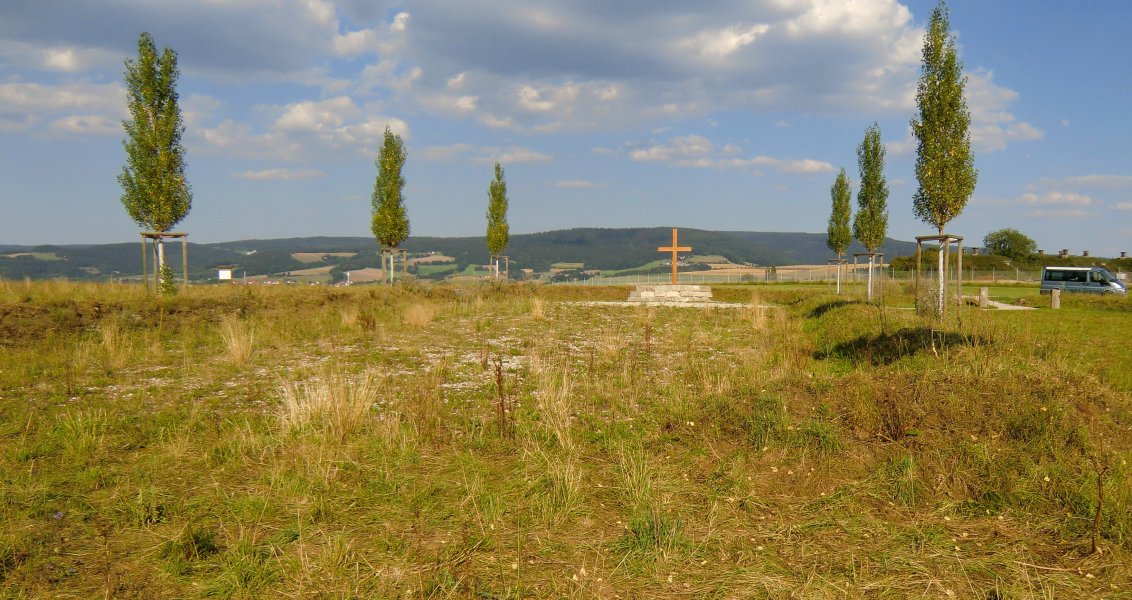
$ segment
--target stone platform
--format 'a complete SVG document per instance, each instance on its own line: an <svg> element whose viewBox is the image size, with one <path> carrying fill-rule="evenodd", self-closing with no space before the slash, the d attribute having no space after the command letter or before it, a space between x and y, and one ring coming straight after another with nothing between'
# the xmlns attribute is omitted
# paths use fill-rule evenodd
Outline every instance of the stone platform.
<svg viewBox="0 0 1132 600"><path fill-rule="evenodd" d="M701 285L675 284L644 284L636 286L636 289L630 292L628 302L655 303L676 303L699 302L710 302L712 298L711 286Z"/></svg>

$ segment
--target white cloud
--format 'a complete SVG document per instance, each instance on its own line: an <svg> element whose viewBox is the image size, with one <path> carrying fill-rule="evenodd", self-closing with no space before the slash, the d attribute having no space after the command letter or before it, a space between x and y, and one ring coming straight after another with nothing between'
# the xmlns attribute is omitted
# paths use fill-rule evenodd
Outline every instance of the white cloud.
<svg viewBox="0 0 1132 600"><path fill-rule="evenodd" d="M394 133L405 139L411 138L408 124L401 119L380 114L382 107L377 105L361 108L349 97L343 96L318 101L306 100L280 106L261 107L259 111L276 116L265 130L257 132L250 124L227 119L213 126L199 126L189 131L201 142L203 149L222 152L250 158L270 158L286 160L297 160L341 152L371 156L375 155L386 126Z"/></svg>
<svg viewBox="0 0 1132 600"><path fill-rule="evenodd" d="M54 85L36 83L12 82L0 84L0 131L12 133L29 133L36 136L53 138L80 136L122 134L120 121L127 117L124 88L116 84L69 83Z"/></svg>
<svg viewBox="0 0 1132 600"><path fill-rule="evenodd" d="M1019 202L1023 204L1036 205L1069 205L1086 206L1091 205L1095 202L1090 196L1076 193L1069 193L1057 191L1050 191L1042 194L1029 193L1025 194L1019 198Z"/></svg>
<svg viewBox="0 0 1132 600"><path fill-rule="evenodd" d="M69 83L54 85L35 83L12 82L0 84L0 113L46 114L70 111L95 111L122 114L125 110L125 90L118 84Z"/></svg>
<svg viewBox="0 0 1132 600"><path fill-rule="evenodd" d="M1127 201L1123 202L1115 203L1114 208L1124 211L1132 211L1132 201Z"/></svg>
<svg viewBox="0 0 1132 600"><path fill-rule="evenodd" d="M399 33L407 30L411 17L410 13L406 12L400 12L395 15L394 19L390 26L391 31Z"/></svg>
<svg viewBox="0 0 1132 600"><path fill-rule="evenodd" d="M726 57L751 44L757 39L769 31L770 25L760 23L752 25L735 24L724 28L701 32L695 38L681 42L681 46L691 50L708 59L718 59Z"/></svg>
<svg viewBox="0 0 1132 600"><path fill-rule="evenodd" d="M560 180L555 182L555 187L565 189L604 189L609 187L609 185L604 183L596 183L588 180L578 179L573 180Z"/></svg>
<svg viewBox="0 0 1132 600"><path fill-rule="evenodd" d="M544 163L553 161L553 156L526 148L514 146L505 149L489 147L483 149L484 154L477 162L488 163L499 162L505 165L523 163Z"/></svg>
<svg viewBox="0 0 1132 600"><path fill-rule="evenodd" d="M833 165L827 162L810 159L788 160L764 156L758 156L746 161L751 166L759 167L764 166L781 172L793 174L809 174L835 171Z"/></svg>
<svg viewBox="0 0 1132 600"><path fill-rule="evenodd" d="M1026 216L1037 218L1079 218L1088 216L1088 212L1077 209L1061 209L1057 210L1037 209L1026 213Z"/></svg>
<svg viewBox="0 0 1132 600"><path fill-rule="evenodd" d="M269 169L256 171L250 170L234 175L234 176L242 179L257 180L295 180L313 178L320 178L325 176L325 172L315 169L309 169L295 170L284 168Z"/></svg>
<svg viewBox="0 0 1132 600"><path fill-rule="evenodd" d="M666 162L675 161L679 163L704 158L714 150L714 144L706 138L695 134L671 139L667 144L659 144L644 148L635 149L629 152L629 156L632 160L644 162Z"/></svg>
<svg viewBox="0 0 1132 600"><path fill-rule="evenodd" d="M457 96L445 94L422 96L419 99L422 106L435 113L446 115L462 115L471 113L475 111L477 107L478 97L469 95L461 96Z"/></svg>
<svg viewBox="0 0 1132 600"><path fill-rule="evenodd" d="M123 130L120 120L110 118L104 115L73 115L53 120L48 127L48 133L53 134L67 136L100 135L123 135Z"/></svg>
<svg viewBox="0 0 1132 600"><path fill-rule="evenodd" d="M490 164L498 162L504 165L527 163L544 163L553 161L553 156L527 148L516 146L504 148L492 146L478 147L464 143L443 146L436 146L424 148L420 153L422 157L429 160L470 162L478 164Z"/></svg>
<svg viewBox="0 0 1132 600"><path fill-rule="evenodd" d="M358 115L360 110L350 97L339 97L320 101L303 101L287 106L282 115L275 121L274 128L281 130L322 131L342 126L347 120Z"/></svg>
<svg viewBox="0 0 1132 600"><path fill-rule="evenodd" d="M1005 109L1019 98L1017 92L993 83L993 71L978 69L968 75L966 91L972 120L970 133L973 147L978 151L993 151L1004 150L1011 141L1032 141L1044 138L1044 131L1028 123L1016 120L1016 117Z"/></svg>
<svg viewBox="0 0 1132 600"><path fill-rule="evenodd" d="M1124 175L1108 175L1092 174L1090 175L1076 176L1065 178L1064 182L1071 185L1104 188L1119 188L1132 187L1132 176Z"/></svg>
<svg viewBox="0 0 1132 600"><path fill-rule="evenodd" d="M658 162L680 167L734 169L769 168L783 173L794 174L809 174L833 171L834 167L828 162L811 159L783 159L769 156L741 157L741 148L732 144L726 144L718 151L716 144L702 136L694 134L688 136L672 138L667 143L659 144L654 143L646 146L631 149L627 152L629 159L640 162Z"/></svg>

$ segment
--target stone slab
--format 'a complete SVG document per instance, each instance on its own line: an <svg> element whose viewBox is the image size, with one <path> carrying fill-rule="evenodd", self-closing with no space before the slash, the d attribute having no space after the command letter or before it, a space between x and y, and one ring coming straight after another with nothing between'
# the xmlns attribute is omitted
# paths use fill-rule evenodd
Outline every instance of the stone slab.
<svg viewBox="0 0 1132 600"><path fill-rule="evenodd" d="M628 298L628 302L657 303L711 302L712 297L711 286L701 285L679 284L641 284L631 291Z"/></svg>

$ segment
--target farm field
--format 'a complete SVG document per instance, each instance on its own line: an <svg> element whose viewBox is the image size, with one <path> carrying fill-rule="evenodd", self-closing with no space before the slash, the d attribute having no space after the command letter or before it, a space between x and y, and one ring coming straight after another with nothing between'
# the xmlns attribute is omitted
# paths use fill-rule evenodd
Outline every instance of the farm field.
<svg viewBox="0 0 1132 600"><path fill-rule="evenodd" d="M503 285L306 287L199 286L171 298L147 297L137 285L0 282L0 594L4 597L753 598L1127 598L1132 587L1132 368L1132 302L1124 298L1064 297L1061 311L955 311L942 324L917 315L905 286L887 286L884 308L864 303L854 286L838 297L825 285L739 285L714 287L716 300L748 304L740 309L596 306L589 302L625 299L627 287Z"/></svg>

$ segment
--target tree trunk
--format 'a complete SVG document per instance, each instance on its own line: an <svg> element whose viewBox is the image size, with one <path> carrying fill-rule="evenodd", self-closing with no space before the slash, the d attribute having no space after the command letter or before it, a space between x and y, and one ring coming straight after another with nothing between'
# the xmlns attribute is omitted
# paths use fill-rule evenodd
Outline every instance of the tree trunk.
<svg viewBox="0 0 1132 600"><path fill-rule="evenodd" d="M836 280L836 292L839 296L841 293L841 265L842 255L838 254L837 262L836 269L837 267Z"/></svg>
<svg viewBox="0 0 1132 600"><path fill-rule="evenodd" d="M938 253L938 288L936 312L938 317L942 317L944 313L944 305L946 294L946 276L945 267L946 269L945 256L946 246L941 239L941 246Z"/></svg>
<svg viewBox="0 0 1132 600"><path fill-rule="evenodd" d="M872 303L873 297L873 274L874 256L870 254L869 259L868 269L867 286L867 300Z"/></svg>

